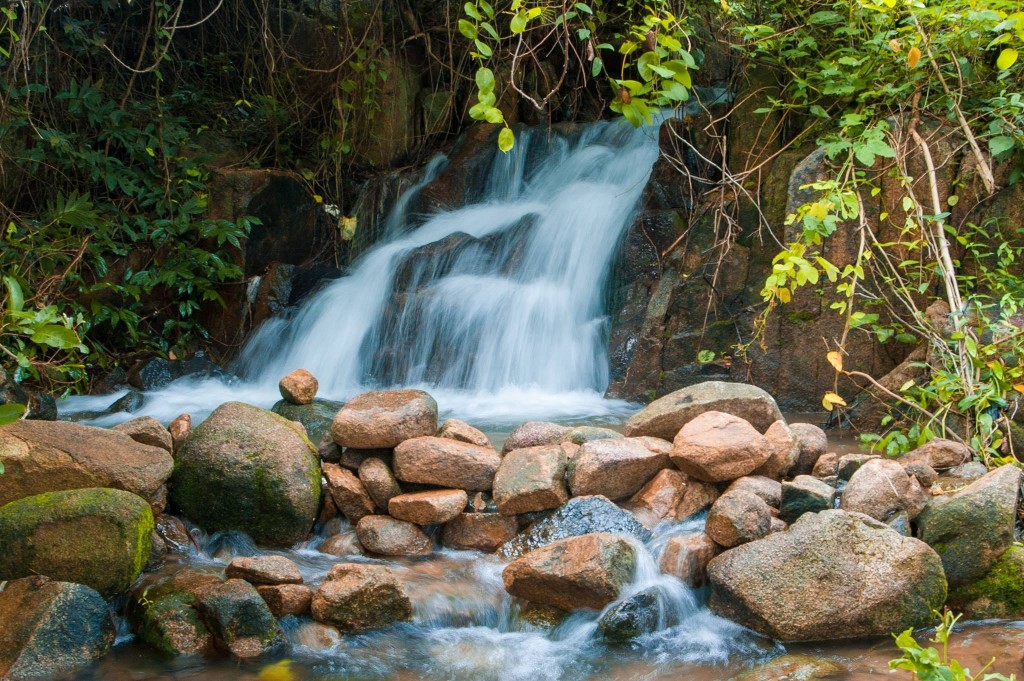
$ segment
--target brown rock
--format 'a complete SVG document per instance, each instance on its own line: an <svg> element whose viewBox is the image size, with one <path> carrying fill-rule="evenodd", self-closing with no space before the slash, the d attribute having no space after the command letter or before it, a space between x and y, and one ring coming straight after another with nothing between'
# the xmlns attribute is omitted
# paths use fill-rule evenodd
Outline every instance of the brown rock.
<svg viewBox="0 0 1024 681"><path fill-rule="evenodd" d="M767 439L744 420L723 412L707 411L686 424L674 439L672 461L678 468L691 477L708 482L720 482L734 480L751 473L769 459L773 450Z"/></svg>
<svg viewBox="0 0 1024 681"><path fill-rule="evenodd" d="M724 547L730 548L765 537L769 534L772 516L769 507L759 496L744 490L736 490L720 496L709 510L706 524L705 531L715 542Z"/></svg>
<svg viewBox="0 0 1024 681"><path fill-rule="evenodd" d="M720 495L718 488L711 484L695 480L689 479L676 509L675 516L677 520L684 520L712 505Z"/></svg>
<svg viewBox="0 0 1024 681"><path fill-rule="evenodd" d="M568 427L553 423L532 421L520 425L511 432L502 447L502 455L517 449L547 445L558 444L567 439L572 430Z"/></svg>
<svg viewBox="0 0 1024 681"><path fill-rule="evenodd" d="M942 470L954 467L970 461L975 453L967 446L953 441L941 438L935 438L920 447L905 454L897 460L901 465L906 466L912 463L923 463L936 470Z"/></svg>
<svg viewBox="0 0 1024 681"><path fill-rule="evenodd" d="M313 618L320 622L332 624L345 631L356 632L384 627L396 622L412 619L412 604L402 584L390 569L381 565L347 563L334 566L312 598L311 609Z"/></svg>
<svg viewBox="0 0 1024 681"><path fill-rule="evenodd" d="M671 454L673 446L671 441L656 437L650 436L638 436L631 439L641 442L649 449L656 453L663 454L667 456Z"/></svg>
<svg viewBox="0 0 1024 681"><path fill-rule="evenodd" d="M922 462L912 462L904 466L904 470L910 475L916 478L923 489L928 489L936 482L939 476L937 472L928 465Z"/></svg>
<svg viewBox="0 0 1024 681"><path fill-rule="evenodd" d="M317 522L321 525L325 525L334 519L339 516L339 511L335 502L331 494L327 493L322 495L322 502L320 511L317 518Z"/></svg>
<svg viewBox="0 0 1024 681"><path fill-rule="evenodd" d="M782 418L775 400L763 390L752 385L717 381L709 381L678 390L652 402L628 420L623 429L625 436L649 435L672 441L683 426L706 412L715 411L733 415L748 422L760 432L767 430L773 422Z"/></svg>
<svg viewBox="0 0 1024 681"><path fill-rule="evenodd" d="M906 511L910 520L916 518L928 500L916 479L906 473L903 467L895 461L879 459L873 459L865 463L853 474L842 493L840 506L843 510L862 513L878 520L885 520L901 511Z"/></svg>
<svg viewBox="0 0 1024 681"><path fill-rule="evenodd" d="M290 403L297 405L303 405L312 403L316 396L319 387L317 379L306 369L297 369L281 379L279 386L281 396Z"/></svg>
<svg viewBox="0 0 1024 681"><path fill-rule="evenodd" d="M448 419L441 426L437 434L438 437L446 438L487 448L493 448L489 439L484 433L464 422L456 419Z"/></svg>
<svg viewBox="0 0 1024 681"><path fill-rule="evenodd" d="M618 597L623 587L630 581L635 565L635 552L631 544L622 538L606 533L596 533L560 540L525 554L507 566L502 575L506 590L514 596L565 610L588 608L599 610Z"/></svg>
<svg viewBox="0 0 1024 681"><path fill-rule="evenodd" d="M778 532L783 532L787 530L789 525L785 521L778 517L772 517L769 532L771 534Z"/></svg>
<svg viewBox="0 0 1024 681"><path fill-rule="evenodd" d="M273 555L250 557L239 557L232 560L225 570L226 577L242 579L252 584L259 585L300 584L303 580L297 565L291 560L283 556Z"/></svg>
<svg viewBox="0 0 1024 681"><path fill-rule="evenodd" d="M564 441L559 444L566 456L567 462L572 460L577 455L581 449L581 445L570 441Z"/></svg>
<svg viewBox="0 0 1024 681"><path fill-rule="evenodd" d="M291 615L296 616L301 616L309 613L313 592L311 588L303 584L279 584L275 585L261 585L256 587L259 594L264 600L274 616L279 618Z"/></svg>
<svg viewBox="0 0 1024 681"><path fill-rule="evenodd" d="M468 496L464 490L431 490L422 492L401 495L393 497L388 504L388 511L395 518L423 526L443 524L453 519L462 513L468 502Z"/></svg>
<svg viewBox="0 0 1024 681"><path fill-rule="evenodd" d="M761 498L771 507L776 509L780 508L782 497L782 483L768 477L757 475L751 475L735 480L725 491L725 493L739 489L745 490L753 493Z"/></svg>
<svg viewBox="0 0 1024 681"><path fill-rule="evenodd" d="M629 438L591 440L585 443L568 467L568 483L573 496L602 495L612 500L625 498L633 495L660 470L669 466L668 456L652 451L642 442Z"/></svg>
<svg viewBox="0 0 1024 681"><path fill-rule="evenodd" d="M676 519L676 510L688 486L689 480L686 475L674 469L662 469L622 506L633 513L645 527L652 528L660 522L667 519Z"/></svg>
<svg viewBox="0 0 1024 681"><path fill-rule="evenodd" d="M449 548L464 550L476 550L486 553L492 553L517 535L518 529L516 518L502 515L498 513L478 513L464 513L445 524L442 536L442 544Z"/></svg>
<svg viewBox="0 0 1024 681"><path fill-rule="evenodd" d="M392 498L402 494L401 488L390 468L382 459L375 457L368 457L358 466L358 476L364 487L378 509L385 512L388 508L388 503Z"/></svg>
<svg viewBox="0 0 1024 681"><path fill-rule="evenodd" d="M838 468L839 454L835 452L828 452L820 457L815 463L812 472L812 476L818 478L826 478L836 476Z"/></svg>
<svg viewBox="0 0 1024 681"><path fill-rule="evenodd" d="M420 390L370 391L347 402L339 411L332 422L330 432L335 442L343 447L360 449L393 448L406 440L423 436L433 436L437 429L437 404L431 396Z"/></svg>
<svg viewBox="0 0 1024 681"><path fill-rule="evenodd" d="M849 481L852 477L863 465L872 460L877 460L881 458L879 455L860 453L848 453L839 456L836 467L836 473L838 480L845 481Z"/></svg>
<svg viewBox="0 0 1024 681"><path fill-rule="evenodd" d="M357 471L363 462L371 458L378 458L390 467L392 465L393 449L357 449L347 448L339 452L337 463L343 467L353 471ZM339 447L335 443L334 447Z"/></svg>
<svg viewBox="0 0 1024 681"><path fill-rule="evenodd" d="M186 552L192 547L193 543L191 536L183 522L179 519L173 516L165 514L160 514L155 519L155 530L165 542L171 550L180 553Z"/></svg>
<svg viewBox="0 0 1024 681"><path fill-rule="evenodd" d="M268 652L279 640L281 633L274 617L266 603L252 585L241 579L229 579L223 582L211 582L195 588L196 608L220 647L239 658L253 658Z"/></svg>
<svg viewBox="0 0 1024 681"><path fill-rule="evenodd" d="M425 436L406 440L396 447L394 454L394 474L400 481L427 484L470 491L490 491L494 476L501 463L501 456L495 450L443 438Z"/></svg>
<svg viewBox="0 0 1024 681"><path fill-rule="evenodd" d="M704 532L671 537L666 544L659 560L659 566L662 572L676 577L691 588L697 588L707 583L707 565L722 549Z"/></svg>
<svg viewBox="0 0 1024 681"><path fill-rule="evenodd" d="M170 422L167 429L171 436L173 446L172 453L176 453L188 438L191 434L192 426L192 420L190 414L184 412Z"/></svg>
<svg viewBox="0 0 1024 681"><path fill-rule="evenodd" d="M806 474L812 474L815 464L827 451L828 441L826 433L820 428L812 424L802 423L792 423L790 429L798 443L799 454L797 462L789 472L790 476Z"/></svg>
<svg viewBox="0 0 1024 681"><path fill-rule="evenodd" d="M362 552L355 531L350 531L332 535L326 538L316 549L322 553L342 557L353 555L357 555Z"/></svg>
<svg viewBox="0 0 1024 681"><path fill-rule="evenodd" d="M772 449L772 453L768 460L754 471L755 475L764 476L771 479L780 480L788 475L790 471L797 463L800 455L799 443L795 435L784 420L778 420L771 425L764 435Z"/></svg>
<svg viewBox="0 0 1024 681"><path fill-rule="evenodd" d="M500 514L511 515L556 508L565 503L569 497L564 481L567 462L563 448L556 444L515 449L507 453L502 460L493 480L493 495Z"/></svg>
<svg viewBox="0 0 1024 681"><path fill-rule="evenodd" d="M134 440L142 444L161 448L169 453L173 453L173 440L169 431L157 420L148 416L143 416L125 422L113 427L112 430L125 433Z"/></svg>
<svg viewBox="0 0 1024 681"><path fill-rule="evenodd" d="M375 511L375 503L360 480L348 470L334 464L323 464L322 469L328 483L328 489L339 511L350 521L355 523L365 516L372 515Z"/></svg>
<svg viewBox="0 0 1024 681"><path fill-rule="evenodd" d="M382 515L369 515L361 519L356 526L356 533L361 545L369 552L387 556L429 555L432 551L432 541L416 524Z"/></svg>

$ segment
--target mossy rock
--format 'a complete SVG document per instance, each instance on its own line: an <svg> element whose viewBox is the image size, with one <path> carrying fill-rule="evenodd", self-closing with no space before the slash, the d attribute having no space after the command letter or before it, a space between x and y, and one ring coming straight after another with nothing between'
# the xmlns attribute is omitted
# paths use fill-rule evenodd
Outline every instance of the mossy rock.
<svg viewBox="0 0 1024 681"><path fill-rule="evenodd" d="M343 406L343 402L336 402L317 398L309 404L299 405L293 404L285 400L280 400L271 407L272 412L292 421L299 422L305 427L309 440L314 443L318 443L329 430L332 420L339 409Z"/></svg>
<svg viewBox="0 0 1024 681"><path fill-rule="evenodd" d="M177 590L162 594L144 595L138 607L134 609L132 619L133 629L139 638L165 655L174 656L200 654L212 651L213 639L195 607L195 596Z"/></svg>
<svg viewBox="0 0 1024 681"><path fill-rule="evenodd" d="M967 619L991 619L996 618L1019 619L1024 616L1024 548L1014 545L1005 551L994 563L991 570L975 582L954 589L949 596L949 605L954 610L963 613Z"/></svg>
<svg viewBox="0 0 1024 681"><path fill-rule="evenodd" d="M296 424L272 412L242 403L232 402L221 406L193 432L177 454L172 481L171 502L181 513L209 531L234 530L245 532L261 544L289 545L302 540L308 535L319 510L321 495L321 471L316 449Z"/></svg>
<svg viewBox="0 0 1024 681"><path fill-rule="evenodd" d="M87 585L109 598L125 590L139 575L149 557L154 520L149 504L131 492L102 488L87 488L46 493L20 499L0 508L0 580L42 574L53 579Z"/></svg>

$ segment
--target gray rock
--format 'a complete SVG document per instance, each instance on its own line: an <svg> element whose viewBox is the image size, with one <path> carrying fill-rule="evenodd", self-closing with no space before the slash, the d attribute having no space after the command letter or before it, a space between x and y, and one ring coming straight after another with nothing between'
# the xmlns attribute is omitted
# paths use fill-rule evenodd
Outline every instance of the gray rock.
<svg viewBox="0 0 1024 681"><path fill-rule="evenodd" d="M780 510L780 519L787 523L792 523L805 513L815 513L833 508L837 492L835 488L817 478L807 475L799 475L791 481L782 483L782 496Z"/></svg>
<svg viewBox="0 0 1024 681"><path fill-rule="evenodd" d="M568 439L568 435L573 429L558 424L547 422L532 421L520 425L511 432L504 443L502 449L502 454L506 454L515 449L538 446L557 444Z"/></svg>
<svg viewBox="0 0 1024 681"><path fill-rule="evenodd" d="M789 472L791 476L806 474L811 474L818 459L826 453L828 446L827 434L820 428L812 424L802 423L792 423L789 427L797 440L799 452L797 462Z"/></svg>
<svg viewBox="0 0 1024 681"><path fill-rule="evenodd" d="M659 605L658 590L649 588L619 602L607 610L598 621L598 627L606 641L613 644L625 644L642 635L654 632L659 625Z"/></svg>
<svg viewBox="0 0 1024 681"><path fill-rule="evenodd" d="M320 443L329 432L331 423L335 415L342 407L344 403L315 398L311 403L299 405L283 399L271 406L271 411L289 420L301 423L305 428L311 442Z"/></svg>
<svg viewBox="0 0 1024 681"><path fill-rule="evenodd" d="M774 399L765 391L752 385L717 381L709 381L681 389L656 400L628 420L623 429L625 436L653 436L671 441L685 424L706 411L720 411L739 417L749 422L762 434L776 421L783 417Z"/></svg>

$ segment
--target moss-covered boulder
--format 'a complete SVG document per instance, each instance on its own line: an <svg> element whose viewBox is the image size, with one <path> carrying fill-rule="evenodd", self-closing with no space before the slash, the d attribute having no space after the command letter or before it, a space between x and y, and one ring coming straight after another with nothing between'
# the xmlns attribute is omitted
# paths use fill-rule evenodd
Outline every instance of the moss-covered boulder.
<svg viewBox="0 0 1024 681"><path fill-rule="evenodd" d="M149 504L138 496L125 491L101 488L91 488L47 493L16 500L0 508L0 580L39 575L90 586L110 598L126 589L141 572L149 557L154 520Z"/></svg>
<svg viewBox="0 0 1024 681"><path fill-rule="evenodd" d="M991 619L995 618L1018 619L1024 617L1024 550L1018 546L1010 546L994 563L990 571L976 581L952 590L948 600L949 606L969 619Z"/></svg>
<svg viewBox="0 0 1024 681"><path fill-rule="evenodd" d="M319 511L321 492L321 471L316 449L296 424L272 412L242 403L231 402L218 407L205 422L196 428L177 454L171 489L171 502L181 513L208 530L235 530L247 533L260 544L288 545L304 539L308 534Z"/></svg>

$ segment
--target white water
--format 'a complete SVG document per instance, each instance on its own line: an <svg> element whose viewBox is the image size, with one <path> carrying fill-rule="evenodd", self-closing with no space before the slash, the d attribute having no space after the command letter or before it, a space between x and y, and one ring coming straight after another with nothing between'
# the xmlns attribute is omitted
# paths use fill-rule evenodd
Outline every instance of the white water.
<svg viewBox="0 0 1024 681"><path fill-rule="evenodd" d="M617 416L629 412L626 403L602 399L609 380L606 347L609 326L603 298L610 265L659 152L656 127L636 129L620 121L578 127L570 134L531 129L520 134L514 151L506 156L496 151L482 195L468 198L467 205L424 217L409 213L416 195L444 162L432 163L423 181L406 193L390 215L384 242L367 252L349 276L334 281L291 315L266 322L244 347L237 369L242 382L182 380L149 395L138 415L151 415L166 422L185 410L200 418L225 400L239 399L267 407L278 399L277 380L296 368L306 368L319 379L321 396L342 400L369 389L400 386L424 388L433 394L445 412L484 424ZM71 400L66 411L95 409L94 402ZM423 248L442 241L444 247Z"/></svg>

